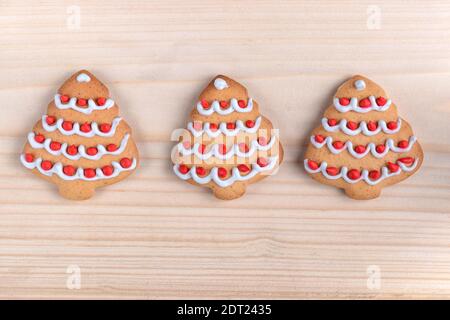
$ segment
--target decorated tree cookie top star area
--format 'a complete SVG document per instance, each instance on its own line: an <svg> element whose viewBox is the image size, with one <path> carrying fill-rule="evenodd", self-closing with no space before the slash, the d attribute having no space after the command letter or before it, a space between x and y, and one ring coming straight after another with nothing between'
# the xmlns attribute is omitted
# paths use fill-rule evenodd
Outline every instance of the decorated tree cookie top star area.
<svg viewBox="0 0 450 320"><path fill-rule="evenodd" d="M223 199L234 199L243 195L248 184L254 183L276 172L283 158L283 150L279 141L278 130L274 129L271 122L260 114L258 103L249 96L245 87L222 74L213 79L200 95L191 113L191 119L179 140L172 153L173 167L174 173L181 179L195 185L205 186L211 189L216 197Z"/></svg>
<svg viewBox="0 0 450 320"><path fill-rule="evenodd" d="M316 180L322 183L344 189L348 196L355 199L371 199L379 196L382 188L399 182L414 174L420 168L423 158L423 151L409 124L403 119L399 117L396 106L383 89L374 82L363 76L354 76L339 87L332 100L332 104L327 108L319 126L314 129L309 139L309 144L305 154L304 165L305 170Z"/></svg>
<svg viewBox="0 0 450 320"><path fill-rule="evenodd" d="M69 199L80 200L87 199L93 196L96 188L115 183L129 176L137 167L139 160L138 151L135 143L132 138L131 128L119 115L119 107L110 96L108 88L92 74L86 70L82 70L71 76L60 88L48 106L47 113L42 116L28 135L24 150L20 157L22 164L38 176L56 184L62 196Z"/></svg>

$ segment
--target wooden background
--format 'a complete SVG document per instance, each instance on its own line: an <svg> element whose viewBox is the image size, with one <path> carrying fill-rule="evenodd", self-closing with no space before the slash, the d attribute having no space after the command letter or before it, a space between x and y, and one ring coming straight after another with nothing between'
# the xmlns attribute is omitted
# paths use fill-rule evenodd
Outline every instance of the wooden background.
<svg viewBox="0 0 450 320"><path fill-rule="evenodd" d="M184 1L25 1L1 0L0 11L0 298L450 298L450 3L446 1ZM84 202L70 202L59 197L53 186L37 178L20 166L18 157L27 135L62 82L79 68L88 68L107 84L133 129L143 157L141 169L127 181L99 191L94 199ZM364 202L350 200L339 190L321 185L308 178L299 162L311 129L316 125L338 85L356 72L369 76L388 90L404 116L412 125L427 155L423 167L415 176L386 190L380 199ZM174 128L183 127L201 89L219 72L241 81L276 126L280 127L287 157L278 174L250 187L246 196L231 202L218 201L206 190L181 182L171 171L169 156L172 145L170 134ZM73 266L81 268L81 289L66 287ZM76 26L78 9L81 24Z"/></svg>

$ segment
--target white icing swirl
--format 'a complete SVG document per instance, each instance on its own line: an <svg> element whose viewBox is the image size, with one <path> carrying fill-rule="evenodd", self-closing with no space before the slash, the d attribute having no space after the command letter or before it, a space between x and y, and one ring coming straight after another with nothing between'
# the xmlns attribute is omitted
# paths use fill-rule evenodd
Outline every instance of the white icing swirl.
<svg viewBox="0 0 450 320"><path fill-rule="evenodd" d="M130 135L126 134L122 140L117 150L111 152L107 150L105 146L101 145L96 145L97 151L97 155L91 155L87 154L86 150L87 148L83 145L78 146L78 153L75 155L71 155L67 153L67 148L70 146L66 143L61 144L61 148L58 150L53 150L49 147L52 141L49 137L42 143L37 142L35 139L35 133L31 131L28 135L28 139L29 143L33 149L45 149L49 153L55 156L63 155L67 158L71 160L78 160L84 158L90 160L100 160L103 156L108 155L118 155L122 153L125 149L127 145Z"/></svg>
<svg viewBox="0 0 450 320"><path fill-rule="evenodd" d="M271 137L269 144L264 145L260 145L257 140L253 140L249 149L248 152L243 152L238 144L234 144L226 154L221 154L219 148L220 148L219 144L212 144L209 151L204 153L200 153L200 143L195 143L191 148L187 148L186 149L182 142L178 144L178 150L182 156L189 156L193 154L198 158L202 160L206 160L212 157L215 157L222 160L226 160L231 158L236 155L236 156L244 158L248 158L252 156L256 151L267 151L271 149L275 143L277 139L275 135Z"/></svg>
<svg viewBox="0 0 450 320"><path fill-rule="evenodd" d="M42 158L38 158L31 162L27 162L23 153L20 157L22 164L27 168L31 170L36 169L42 174L49 177L55 174L63 180L68 181L80 180L87 181L95 181L100 180L111 179L119 176L122 172L134 170L137 164L137 160L133 157L132 164L129 168L124 168L117 162L113 161L111 164L114 169L113 173L108 176L104 174L101 168L96 168L96 177L89 178L85 176L83 168L78 168L75 174L71 176L66 175L63 171L63 164L59 162L55 163L50 170L44 170L41 166Z"/></svg>
<svg viewBox="0 0 450 320"><path fill-rule="evenodd" d="M80 123L73 123L73 127L72 130L65 130L62 125L63 125L64 119L58 119L56 123L50 126L46 121L47 116L45 114L42 118L42 125L45 131L50 132L54 132L55 130L59 130L61 134L66 136L77 135L84 137L91 138L95 136L110 137L114 136L117 127L122 119L121 117L115 117L111 125L111 128L107 133L100 131L98 123L94 122L91 123L91 130L88 132L84 132L80 130Z"/></svg>
<svg viewBox="0 0 450 320"><path fill-rule="evenodd" d="M87 115L91 114L94 111L104 110L109 109L114 106L114 101L111 99L107 99L104 105L102 106L97 105L97 104L93 99L89 99L88 102L88 107L83 107L77 106L77 98L75 97L70 98L69 102L65 103L62 103L60 99L61 95L60 94L56 94L54 98L54 102L57 108L62 110L71 109Z"/></svg>
<svg viewBox="0 0 450 320"><path fill-rule="evenodd" d="M326 170L328 165L324 160L321 164L317 169L311 169L308 164L308 159L304 159L304 167L307 172L312 174L321 172L326 179L333 180L337 179L342 178L348 183L356 183L362 180L368 184L373 186L385 179L394 176L399 175L402 171L406 172L410 172L414 170L418 163L419 159L415 159L414 163L410 167L399 161L398 164L400 169L394 172L390 172L390 170L385 166L381 168L381 174L379 178L373 181L369 176L369 172L367 169L363 169L361 174L359 178L354 180L350 179L347 175L348 171L349 171L347 167L343 166L338 174L333 176L333 175L328 174Z"/></svg>
<svg viewBox="0 0 450 320"><path fill-rule="evenodd" d="M368 129L367 123L364 121L360 121L359 127L354 130L347 127L347 120L343 119L337 124L333 126L329 126L327 118L322 118L322 125L325 130L329 132L336 132L340 130L346 134L352 136L354 136L362 133L367 136L374 136L382 131L387 134L393 134L398 132L401 128L401 118L398 119L396 129L389 129L385 120L378 120L378 124L376 129L372 131Z"/></svg>
<svg viewBox="0 0 450 320"><path fill-rule="evenodd" d="M235 129L227 129L227 123L223 122L218 126L217 130L210 130L210 122L205 122L201 130L196 130L193 122L189 122L187 126L188 130L195 136L193 137L199 137L206 133L210 138L215 138L222 134L229 137L235 136L242 131L248 133L256 133L260 126L262 120L259 116L255 121L254 126L250 128L246 126L242 120L237 120L235 124L236 124Z"/></svg>
<svg viewBox="0 0 450 320"><path fill-rule="evenodd" d="M409 143L407 147L403 148L396 146L393 139L387 139L385 143L385 150L379 154L376 149L377 145L372 142L365 146L366 150L362 153L357 153L354 149L352 141L347 141L341 149L336 149L333 145L333 137L326 137L323 142L318 142L315 140L315 136L311 136L310 140L312 145L317 148L321 148L326 144L330 152L336 155L347 149L350 154L355 158L360 159L366 156L370 151L374 157L378 158L382 158L391 150L397 153L409 152L412 148L417 139L414 135L409 138Z"/></svg>
<svg viewBox="0 0 450 320"><path fill-rule="evenodd" d="M243 181L248 180L260 173L274 169L278 162L278 156L269 158L269 162L266 166L262 167L256 163L252 164L252 169L249 173L245 175L241 175L238 168L233 168L231 176L227 179L223 179L219 177L217 167L212 168L209 174L204 177L198 176L196 172L196 166L191 167L191 168L185 175L179 171L179 165L177 164L174 165L173 169L175 173L180 179L184 180L193 179L196 183L201 184L206 184L212 181L221 187L225 188L231 185L237 181Z"/></svg>
<svg viewBox="0 0 450 320"><path fill-rule="evenodd" d="M80 73L77 77L76 80L79 82L90 82L91 80L90 76L84 73Z"/></svg>
<svg viewBox="0 0 450 320"><path fill-rule="evenodd" d="M356 97L352 97L348 106L340 105L339 98L335 97L333 101L334 101L334 105L336 109L340 112L345 113L343 112L354 111L360 113L367 113L371 111L376 111L383 112L389 109L389 108L391 104L391 99L387 100L384 106L379 106L376 101L376 99L373 95L368 97L371 103L371 106L367 108L363 108L358 105L358 100Z"/></svg>
<svg viewBox="0 0 450 320"><path fill-rule="evenodd" d="M234 98L230 100L230 105L226 108L222 108L219 101L213 101L209 108L207 110L203 107L201 102L197 102L197 110L201 115L208 116L212 115L215 112L221 115L226 115L230 114L234 112L245 113L251 112L253 109L253 102L251 98L248 101L248 102L247 106L243 108L239 106L238 101L238 100Z"/></svg>
<svg viewBox="0 0 450 320"><path fill-rule="evenodd" d="M217 78L216 80L215 78L214 85L217 90L221 90L225 89L229 87L227 83L224 79L220 78Z"/></svg>

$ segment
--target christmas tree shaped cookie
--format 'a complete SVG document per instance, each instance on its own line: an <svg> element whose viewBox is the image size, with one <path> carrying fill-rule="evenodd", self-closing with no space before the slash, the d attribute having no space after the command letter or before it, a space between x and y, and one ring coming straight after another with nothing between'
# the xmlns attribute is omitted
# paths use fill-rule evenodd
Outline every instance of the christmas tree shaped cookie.
<svg viewBox="0 0 450 320"><path fill-rule="evenodd" d="M137 147L131 136L131 128L119 115L119 106L109 97L109 90L93 74L83 69L70 77L61 87L48 106L47 112L36 124L28 135L28 139L20 158L23 165L38 176L57 185L61 195L69 199L80 200L89 198L93 196L96 188L115 183L129 176L137 167L139 159Z"/></svg>
<svg viewBox="0 0 450 320"><path fill-rule="evenodd" d="M307 150L305 154L304 165L307 172L316 180L322 183L344 189L348 196L355 199L371 199L379 196L382 188L399 182L415 173L422 164L423 156L422 149L413 133L411 126L398 115L397 108L382 88L372 81L362 76L354 76L339 87L333 99L333 103L325 112L320 125L313 130Z"/></svg>
<svg viewBox="0 0 450 320"><path fill-rule="evenodd" d="M219 75L213 79L201 94L191 114L191 119L183 136L175 147L172 159L174 163L173 170L179 178L195 185L205 186L211 189L216 197L223 199L236 199L245 193L247 185L258 181L275 172L283 158L283 150L279 141L278 130L274 130L270 121L260 114L258 103L248 96L246 88L235 81L223 75Z"/></svg>

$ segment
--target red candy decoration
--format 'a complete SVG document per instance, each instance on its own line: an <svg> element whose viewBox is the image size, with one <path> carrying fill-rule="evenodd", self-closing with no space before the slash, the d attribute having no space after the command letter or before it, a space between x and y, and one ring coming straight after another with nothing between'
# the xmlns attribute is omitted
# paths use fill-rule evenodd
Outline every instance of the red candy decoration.
<svg viewBox="0 0 450 320"><path fill-rule="evenodd" d="M264 167L268 165L269 163L267 159L265 158L259 158L257 159L257 163L260 167Z"/></svg>
<svg viewBox="0 0 450 320"><path fill-rule="evenodd" d="M325 137L321 135L315 135L315 136L314 138L316 142L321 143L325 140Z"/></svg>
<svg viewBox="0 0 450 320"><path fill-rule="evenodd" d="M201 102L202 107L205 109L209 109L211 106L209 103L209 102L204 99L202 99Z"/></svg>
<svg viewBox="0 0 450 320"><path fill-rule="evenodd" d="M54 141L53 140L50 144L50 149L54 151L60 150L61 148L61 143Z"/></svg>
<svg viewBox="0 0 450 320"><path fill-rule="evenodd" d="M371 106L371 103L369 99L367 98L365 98L359 101L359 106L362 108L367 108Z"/></svg>
<svg viewBox="0 0 450 320"><path fill-rule="evenodd" d="M69 96L65 95L61 95L60 97L60 101L63 103L67 103L70 99Z"/></svg>
<svg viewBox="0 0 450 320"><path fill-rule="evenodd" d="M226 154L227 150L227 149L226 145L222 144L219 144L219 148L217 149L219 149L219 153L222 154Z"/></svg>
<svg viewBox="0 0 450 320"><path fill-rule="evenodd" d="M99 126L101 132L106 133L110 131L111 129L111 125L109 124L103 123L105 124L101 124L100 127Z"/></svg>
<svg viewBox="0 0 450 320"><path fill-rule="evenodd" d="M348 171L347 175L351 180L355 180L360 178L361 174L359 173L361 172L355 169L352 169Z"/></svg>
<svg viewBox="0 0 450 320"><path fill-rule="evenodd" d="M255 124L255 122L251 120L247 120L245 123L248 128L253 128Z"/></svg>
<svg viewBox="0 0 450 320"><path fill-rule="evenodd" d="M238 170L243 173L248 173L250 170L249 166L248 166L244 164L241 164L237 166Z"/></svg>
<svg viewBox="0 0 450 320"><path fill-rule="evenodd" d="M372 121L370 121L367 123L367 127L369 131L374 131L376 130L378 126L376 122Z"/></svg>
<svg viewBox="0 0 450 320"><path fill-rule="evenodd" d="M341 149L345 146L343 142L341 141L334 141L332 144L335 149Z"/></svg>
<svg viewBox="0 0 450 320"><path fill-rule="evenodd" d="M359 145L354 148L354 149L356 153L361 154L365 152L366 151L366 147L361 145Z"/></svg>
<svg viewBox="0 0 450 320"><path fill-rule="evenodd" d="M29 163L30 163L34 161L34 156L32 154L28 153L26 153L24 159L25 157L25 161Z"/></svg>
<svg viewBox="0 0 450 320"><path fill-rule="evenodd" d="M389 162L388 161L387 166L389 170L389 171L393 172L397 172L400 168L399 165L396 164L391 162Z"/></svg>
<svg viewBox="0 0 450 320"><path fill-rule="evenodd" d="M263 146L267 145L268 142L266 138L264 137L258 137L258 139L257 140L259 145Z"/></svg>
<svg viewBox="0 0 450 320"><path fill-rule="evenodd" d="M202 123L200 122L193 122L193 128L197 131L201 131L202 129Z"/></svg>
<svg viewBox="0 0 450 320"><path fill-rule="evenodd" d="M90 147L86 149L86 153L91 156L95 156L98 152L98 149L95 147Z"/></svg>
<svg viewBox="0 0 450 320"><path fill-rule="evenodd" d="M70 155L76 155L78 152L78 147L74 145L70 145L72 146L68 146L66 151L68 151L66 152Z"/></svg>
<svg viewBox="0 0 450 320"><path fill-rule="evenodd" d="M218 169L218 176L221 178L225 178L227 175L227 170L225 168L221 167L219 168Z"/></svg>
<svg viewBox="0 0 450 320"><path fill-rule="evenodd" d="M329 126L335 126L337 124L337 120L335 119L328 119L327 123L328 123Z"/></svg>
<svg viewBox="0 0 450 320"><path fill-rule="evenodd" d="M76 173L76 169L72 166L70 165L68 165L63 167L63 173L68 176L72 176Z"/></svg>
<svg viewBox="0 0 450 320"><path fill-rule="evenodd" d="M219 104L222 109L225 109L229 107L229 103L226 101L220 101Z"/></svg>
<svg viewBox="0 0 450 320"><path fill-rule="evenodd" d="M197 167L196 170L197 175L202 176L204 176L206 173L206 169L202 167Z"/></svg>
<svg viewBox="0 0 450 320"><path fill-rule="evenodd" d="M71 131L73 128L73 123L69 121L64 121L62 124L63 129L67 131Z"/></svg>
<svg viewBox="0 0 450 320"><path fill-rule="evenodd" d="M77 105L80 106L86 106L87 104L87 100L82 98L78 98L77 101Z"/></svg>
<svg viewBox="0 0 450 320"><path fill-rule="evenodd" d="M385 145L377 145L376 148L376 152L378 153L382 153L384 152L386 148Z"/></svg>
<svg viewBox="0 0 450 320"><path fill-rule="evenodd" d="M339 102L342 106L346 106L350 104L350 99L348 98L339 98Z"/></svg>
<svg viewBox="0 0 450 320"><path fill-rule="evenodd" d="M409 146L409 142L406 140L402 140L398 142L398 147L401 148L407 148Z"/></svg>
<svg viewBox="0 0 450 320"><path fill-rule="evenodd" d="M53 116L47 116L46 118L46 122L48 125L52 125L56 122L56 118Z"/></svg>
<svg viewBox="0 0 450 320"><path fill-rule="evenodd" d="M200 146L199 144L199 152L202 154L204 154L206 150L206 146L205 144L201 144Z"/></svg>
<svg viewBox="0 0 450 320"><path fill-rule="evenodd" d="M308 164L309 168L313 170L317 170L319 167L318 163L314 161L310 160L308 160Z"/></svg>
<svg viewBox="0 0 450 320"><path fill-rule="evenodd" d="M393 121L391 121L387 123L387 128L391 130L395 130L397 127L397 122Z"/></svg>
<svg viewBox="0 0 450 320"><path fill-rule="evenodd" d="M105 176L111 176L114 172L114 168L112 166L108 165L102 168L102 171Z"/></svg>
<svg viewBox="0 0 450 320"><path fill-rule="evenodd" d="M352 130L356 130L358 128L358 124L357 123L352 121L348 121L347 123L347 127Z"/></svg>
<svg viewBox="0 0 450 320"><path fill-rule="evenodd" d="M43 143L45 141L45 137L41 134L39 134L35 135L35 138L34 138L36 142L41 143Z"/></svg>
<svg viewBox="0 0 450 320"><path fill-rule="evenodd" d="M117 150L118 148L118 146L114 144L109 144L106 146L106 150L109 152L113 152Z"/></svg>
<svg viewBox="0 0 450 320"><path fill-rule="evenodd" d="M338 168L334 167L327 167L326 171L329 175L334 176L335 176L340 173L339 172L340 170Z"/></svg>
<svg viewBox="0 0 450 320"><path fill-rule="evenodd" d="M380 179L378 178L382 175L381 174L380 172L376 170L373 170L369 172L369 175L370 179L375 180Z"/></svg>
<svg viewBox="0 0 450 320"><path fill-rule="evenodd" d="M245 101L243 100L239 100L238 103L239 107L242 108L246 108L247 106Z"/></svg>
<svg viewBox="0 0 450 320"><path fill-rule="evenodd" d="M131 159L127 158L124 158L120 160L120 164L123 168L127 168L131 167L132 163Z"/></svg>
<svg viewBox="0 0 450 320"><path fill-rule="evenodd" d="M387 100L383 97L379 97L376 99L376 103L379 105L377 106L384 106L386 104Z"/></svg>
<svg viewBox="0 0 450 320"><path fill-rule="evenodd" d="M247 153L249 150L249 148L247 144L243 143L239 143L239 148L241 152L243 152Z"/></svg>
<svg viewBox="0 0 450 320"><path fill-rule="evenodd" d="M211 131L217 131L218 127L219 126L215 123L210 123L209 127Z"/></svg>
<svg viewBox="0 0 450 320"><path fill-rule="evenodd" d="M52 162L47 160L43 160L45 161L42 161L41 165L42 169L44 169L46 171L50 170L53 166Z"/></svg>
<svg viewBox="0 0 450 320"><path fill-rule="evenodd" d="M226 127L228 128L226 129L233 130L237 127L236 126L235 123L227 123Z"/></svg>
<svg viewBox="0 0 450 320"><path fill-rule="evenodd" d="M90 168L86 168L85 170L84 168L84 176L88 178L92 178L96 176L96 171L94 169Z"/></svg>
<svg viewBox="0 0 450 320"><path fill-rule="evenodd" d="M85 123L81 125L80 128L81 131L87 133L91 131L91 125L89 123Z"/></svg>
<svg viewBox="0 0 450 320"><path fill-rule="evenodd" d="M99 106L103 106L106 102L106 98L102 97L101 97L97 99L97 105Z"/></svg>
<svg viewBox="0 0 450 320"><path fill-rule="evenodd" d="M398 161L405 164L410 165L414 163L415 159L411 157L403 157L405 158L401 158L396 161Z"/></svg>

